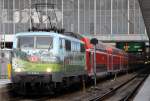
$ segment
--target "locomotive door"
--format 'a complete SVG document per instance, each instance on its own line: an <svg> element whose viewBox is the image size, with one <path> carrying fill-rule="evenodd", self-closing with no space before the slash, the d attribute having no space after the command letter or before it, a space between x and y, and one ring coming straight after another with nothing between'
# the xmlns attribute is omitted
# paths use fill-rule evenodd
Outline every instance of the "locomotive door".
<svg viewBox="0 0 150 101"><path fill-rule="evenodd" d="M92 51L87 51L86 53L86 57L87 61L86 59L87 70L89 74L90 75L94 75L93 70L93 64L94 60L93 62L94 55Z"/></svg>
<svg viewBox="0 0 150 101"><path fill-rule="evenodd" d="M61 61L63 61L63 66L64 64L65 51L64 39L61 39L60 37L59 44L59 52Z"/></svg>

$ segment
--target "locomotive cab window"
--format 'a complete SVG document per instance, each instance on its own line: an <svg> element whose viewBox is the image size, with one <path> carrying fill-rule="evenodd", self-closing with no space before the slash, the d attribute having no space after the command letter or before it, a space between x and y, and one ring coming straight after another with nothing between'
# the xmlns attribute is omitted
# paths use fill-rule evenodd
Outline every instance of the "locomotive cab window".
<svg viewBox="0 0 150 101"><path fill-rule="evenodd" d="M65 47L66 51L71 51L71 41L67 40L65 40Z"/></svg>
<svg viewBox="0 0 150 101"><path fill-rule="evenodd" d="M45 36L39 36L41 37L36 37L36 48L41 49L51 49L53 46L53 38L48 36L43 37Z"/></svg>
<svg viewBox="0 0 150 101"><path fill-rule="evenodd" d="M34 37L32 36L30 37L19 37L18 40L18 48L34 48Z"/></svg>

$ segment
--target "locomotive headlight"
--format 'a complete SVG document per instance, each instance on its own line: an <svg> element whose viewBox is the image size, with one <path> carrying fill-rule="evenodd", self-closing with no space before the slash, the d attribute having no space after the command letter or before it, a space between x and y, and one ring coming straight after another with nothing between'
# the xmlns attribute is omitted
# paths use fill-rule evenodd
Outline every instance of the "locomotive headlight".
<svg viewBox="0 0 150 101"><path fill-rule="evenodd" d="M15 68L15 72L21 72L21 68Z"/></svg>
<svg viewBox="0 0 150 101"><path fill-rule="evenodd" d="M52 71L51 68L47 68L46 71L49 73Z"/></svg>

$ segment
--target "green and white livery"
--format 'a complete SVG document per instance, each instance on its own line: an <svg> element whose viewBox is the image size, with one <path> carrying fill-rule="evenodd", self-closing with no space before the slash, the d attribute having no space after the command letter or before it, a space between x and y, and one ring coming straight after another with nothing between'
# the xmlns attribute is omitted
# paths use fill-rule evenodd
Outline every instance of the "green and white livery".
<svg viewBox="0 0 150 101"><path fill-rule="evenodd" d="M42 82L46 83L55 82L62 82L69 78L81 76L86 74L85 65L85 52L84 43L77 39L72 37L67 36L53 32L42 32L38 31L40 32L25 32L16 34L14 39L13 46L12 68L12 82L16 83L25 82Z"/></svg>

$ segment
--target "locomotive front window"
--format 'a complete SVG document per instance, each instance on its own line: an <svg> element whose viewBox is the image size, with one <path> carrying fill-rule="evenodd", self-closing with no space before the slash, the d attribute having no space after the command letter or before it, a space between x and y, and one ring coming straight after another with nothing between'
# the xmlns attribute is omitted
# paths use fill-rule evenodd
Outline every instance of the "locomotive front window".
<svg viewBox="0 0 150 101"><path fill-rule="evenodd" d="M19 37L18 42L18 48L33 48L34 46L34 37Z"/></svg>
<svg viewBox="0 0 150 101"><path fill-rule="evenodd" d="M36 37L36 48L43 49L51 49L53 46L53 38L48 36L49 37Z"/></svg>

